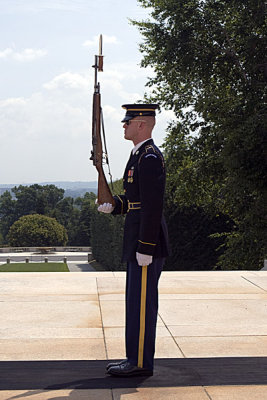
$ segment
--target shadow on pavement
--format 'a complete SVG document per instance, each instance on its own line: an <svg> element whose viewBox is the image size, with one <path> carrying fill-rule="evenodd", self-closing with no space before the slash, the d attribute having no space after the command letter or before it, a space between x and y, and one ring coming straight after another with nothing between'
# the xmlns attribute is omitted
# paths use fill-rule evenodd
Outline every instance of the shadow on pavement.
<svg viewBox="0 0 267 400"><path fill-rule="evenodd" d="M93 271L94 272L96 271L90 264L86 263L78 263L68 262L67 264L70 271L71 272L89 272Z"/></svg>
<svg viewBox="0 0 267 400"><path fill-rule="evenodd" d="M71 389L102 389L148 387L200 386L223 385L267 385L267 357L224 357L220 358L156 359L153 377L140 377L122 378L109 376L105 370L107 360L69 361L0 361L0 390L33 390L42 389L48 390Z"/></svg>

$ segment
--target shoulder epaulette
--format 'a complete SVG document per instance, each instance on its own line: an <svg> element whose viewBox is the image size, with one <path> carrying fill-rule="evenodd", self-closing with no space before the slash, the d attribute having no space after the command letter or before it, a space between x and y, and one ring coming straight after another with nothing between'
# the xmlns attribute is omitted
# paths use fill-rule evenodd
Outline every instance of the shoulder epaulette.
<svg viewBox="0 0 267 400"><path fill-rule="evenodd" d="M152 157L157 158L159 156L160 160L161 158L163 168L165 168L165 165L163 157L161 153L152 145L147 145L144 150L145 150L141 155L138 161L138 165L144 156L146 157L144 158Z"/></svg>

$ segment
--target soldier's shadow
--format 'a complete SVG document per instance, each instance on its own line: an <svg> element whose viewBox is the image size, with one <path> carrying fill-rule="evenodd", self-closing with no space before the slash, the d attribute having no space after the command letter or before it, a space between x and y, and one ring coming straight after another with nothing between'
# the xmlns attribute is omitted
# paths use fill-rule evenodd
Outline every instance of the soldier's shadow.
<svg viewBox="0 0 267 400"><path fill-rule="evenodd" d="M22 394L12 396L7 398L6 400L12 400L27 399L27 398L30 400L30 397L35 396L41 394L46 396L45 399L48 400L86 400L88 399L88 391L84 392L84 396L79 393L77 393L78 389L72 389L68 394L62 395L58 395L58 393L48 391L40 390L33 390L21 393ZM120 396L124 394L136 393L137 391L138 390L131 388L133 389L127 389L120 391ZM95 399L101 399L106 400L104 399L109 398L109 396L103 397L103 391L102 393L98 392L100 393L95 393Z"/></svg>
<svg viewBox="0 0 267 400"><path fill-rule="evenodd" d="M156 359L154 375L147 377L114 377L105 373L106 360L71 361L0 361L0 390L14 390L25 391L22 397L19 392L9 399L29 398L35 393L45 391L50 392L60 390L69 390L68 396L63 397L58 393L53 393L47 400L75 399L75 391L88 389L97 390L119 389L118 394L123 388L128 392L139 387L145 388L189 386L238 385L267 385L267 357L216 357L210 358Z"/></svg>
<svg viewBox="0 0 267 400"><path fill-rule="evenodd" d="M19 394L7 398L6 400L16 400L29 398L33 396L45 393L46 400L82 400L88 399L88 390L93 390L96 399L101 398L106 399L103 395L103 390L106 391L116 388L120 389L120 396L126 393L128 394L137 392L137 388L147 379L150 377L121 378L107 377L100 377L102 378L86 379L52 385L47 387L42 390L29 390ZM71 390L66 394L60 394L61 389L62 391ZM83 395L76 393L79 391L84 391ZM106 398L110 398L108 394Z"/></svg>

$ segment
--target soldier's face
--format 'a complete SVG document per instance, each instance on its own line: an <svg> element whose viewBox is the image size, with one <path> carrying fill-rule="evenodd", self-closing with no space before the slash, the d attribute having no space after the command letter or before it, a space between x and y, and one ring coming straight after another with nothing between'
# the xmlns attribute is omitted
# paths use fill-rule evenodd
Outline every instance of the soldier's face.
<svg viewBox="0 0 267 400"><path fill-rule="evenodd" d="M124 137L126 140L130 140L134 142L136 141L138 134L138 126L139 128L138 120L133 119L129 121L128 121L123 124L124 132Z"/></svg>

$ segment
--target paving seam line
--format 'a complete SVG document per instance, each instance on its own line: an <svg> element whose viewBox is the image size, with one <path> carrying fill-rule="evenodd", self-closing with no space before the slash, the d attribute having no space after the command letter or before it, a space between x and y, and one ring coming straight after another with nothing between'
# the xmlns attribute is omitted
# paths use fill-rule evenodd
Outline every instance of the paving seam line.
<svg viewBox="0 0 267 400"><path fill-rule="evenodd" d="M162 321L167 330L170 334L175 343L180 351L184 358L186 358L186 356L184 352L182 350L178 343L175 339L175 338L172 334L165 322L159 313L158 314L158 315Z"/></svg>
<svg viewBox="0 0 267 400"><path fill-rule="evenodd" d="M205 387L203 386L202 386L204 390L204 391L209 399L212 400L212 398Z"/></svg>
<svg viewBox="0 0 267 400"><path fill-rule="evenodd" d="M267 290L266 290L263 288L252 282L248 279L243 276L241 277L258 288L264 291L265 292L267 292Z"/></svg>
<svg viewBox="0 0 267 400"><path fill-rule="evenodd" d="M103 319L101 304L100 299L98 287L98 279L96 276L96 282L97 292L99 307L101 319L101 324L102 328L103 336L104 343L106 356L106 360L108 360L107 344L106 341L104 328Z"/></svg>

